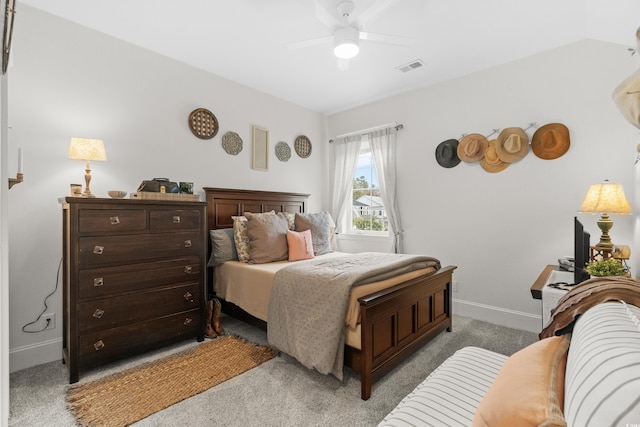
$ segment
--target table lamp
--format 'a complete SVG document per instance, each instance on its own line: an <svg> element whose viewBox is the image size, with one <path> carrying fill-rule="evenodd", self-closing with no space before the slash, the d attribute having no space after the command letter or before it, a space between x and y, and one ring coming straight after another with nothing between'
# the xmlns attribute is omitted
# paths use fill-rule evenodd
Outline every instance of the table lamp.
<svg viewBox="0 0 640 427"><path fill-rule="evenodd" d="M106 161L106 154L103 141L98 139L82 138L73 137L69 148L68 157L75 160L82 160L86 161L85 174L85 189L81 196L86 197L95 197L91 192L90 188L91 174L90 161L94 160L101 161Z"/></svg>
<svg viewBox="0 0 640 427"><path fill-rule="evenodd" d="M613 223L608 214L613 214L622 215L631 213L631 208L625 196L623 188L620 184L610 182L606 180L602 183L591 185L580 207L579 211L584 213L601 214L601 217L597 224L602 233L599 241L595 246L598 248L612 248L613 246L609 234L609 230L613 227Z"/></svg>

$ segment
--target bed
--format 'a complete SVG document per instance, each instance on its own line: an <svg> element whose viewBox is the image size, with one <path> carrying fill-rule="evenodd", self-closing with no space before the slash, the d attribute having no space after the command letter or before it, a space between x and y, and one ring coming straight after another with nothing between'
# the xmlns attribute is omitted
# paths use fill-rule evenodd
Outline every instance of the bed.
<svg viewBox="0 0 640 427"><path fill-rule="evenodd" d="M404 272L400 275L359 287L350 296L348 313L359 319L354 327L345 326L344 364L359 373L361 381L361 398L366 400L371 396L372 384L442 331L451 331L451 292L452 276L455 266L446 266L436 270L427 268L416 271ZM208 291L222 300L224 312L267 329L266 314L270 291L262 295L242 290L242 286L250 283L253 289L261 275L267 277L279 269L281 265L292 264L287 261L253 265L248 272L246 263L230 261L207 271ZM247 212L259 213L272 211L293 214L306 212L309 194L228 189L205 187L208 230L233 228L233 216L243 215ZM238 269L243 280L234 279L222 289L214 290L214 276ZM342 255L335 253L320 256L330 258Z"/></svg>

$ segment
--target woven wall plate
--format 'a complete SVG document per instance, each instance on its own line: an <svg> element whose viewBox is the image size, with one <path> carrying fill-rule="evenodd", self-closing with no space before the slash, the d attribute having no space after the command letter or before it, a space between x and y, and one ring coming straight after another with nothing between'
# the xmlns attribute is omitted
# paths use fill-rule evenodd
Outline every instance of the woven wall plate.
<svg viewBox="0 0 640 427"><path fill-rule="evenodd" d="M294 146L295 150L299 157L304 158L308 158L310 155L312 150L312 146L310 141L308 137L304 135L299 135L295 140Z"/></svg>
<svg viewBox="0 0 640 427"><path fill-rule="evenodd" d="M289 146L286 142L281 141L276 144L275 149L275 153L277 158L281 161L285 162L289 160L291 156L291 150Z"/></svg>
<svg viewBox="0 0 640 427"><path fill-rule="evenodd" d="M190 129L195 136L202 139L211 139L217 134L219 127L217 119L211 111L203 108L199 108L191 112L188 119Z"/></svg>
<svg viewBox="0 0 640 427"><path fill-rule="evenodd" d="M243 147L243 142L241 138L237 133L229 131L222 137L222 145L224 149L227 153L232 155L236 155L242 151Z"/></svg>

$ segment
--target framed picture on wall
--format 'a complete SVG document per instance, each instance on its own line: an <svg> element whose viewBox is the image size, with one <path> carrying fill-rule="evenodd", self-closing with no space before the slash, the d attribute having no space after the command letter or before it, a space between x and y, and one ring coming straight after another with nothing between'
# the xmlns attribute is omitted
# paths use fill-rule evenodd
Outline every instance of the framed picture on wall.
<svg viewBox="0 0 640 427"><path fill-rule="evenodd" d="M268 129L256 126L254 124L252 134L252 169L262 171L268 171Z"/></svg>

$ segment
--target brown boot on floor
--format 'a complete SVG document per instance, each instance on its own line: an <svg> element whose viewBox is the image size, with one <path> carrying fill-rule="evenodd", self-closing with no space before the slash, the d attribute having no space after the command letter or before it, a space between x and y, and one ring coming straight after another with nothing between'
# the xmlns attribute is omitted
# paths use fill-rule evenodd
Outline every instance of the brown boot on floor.
<svg viewBox="0 0 640 427"><path fill-rule="evenodd" d="M224 330L221 325L221 319L220 321L221 311L221 304L218 299L214 298L213 301L213 315L211 319L212 327L217 335L224 335Z"/></svg>
<svg viewBox="0 0 640 427"><path fill-rule="evenodd" d="M212 324L212 320L214 309L214 304L213 300L209 300L206 307L205 320L205 338L216 338L218 334L216 332Z"/></svg>

